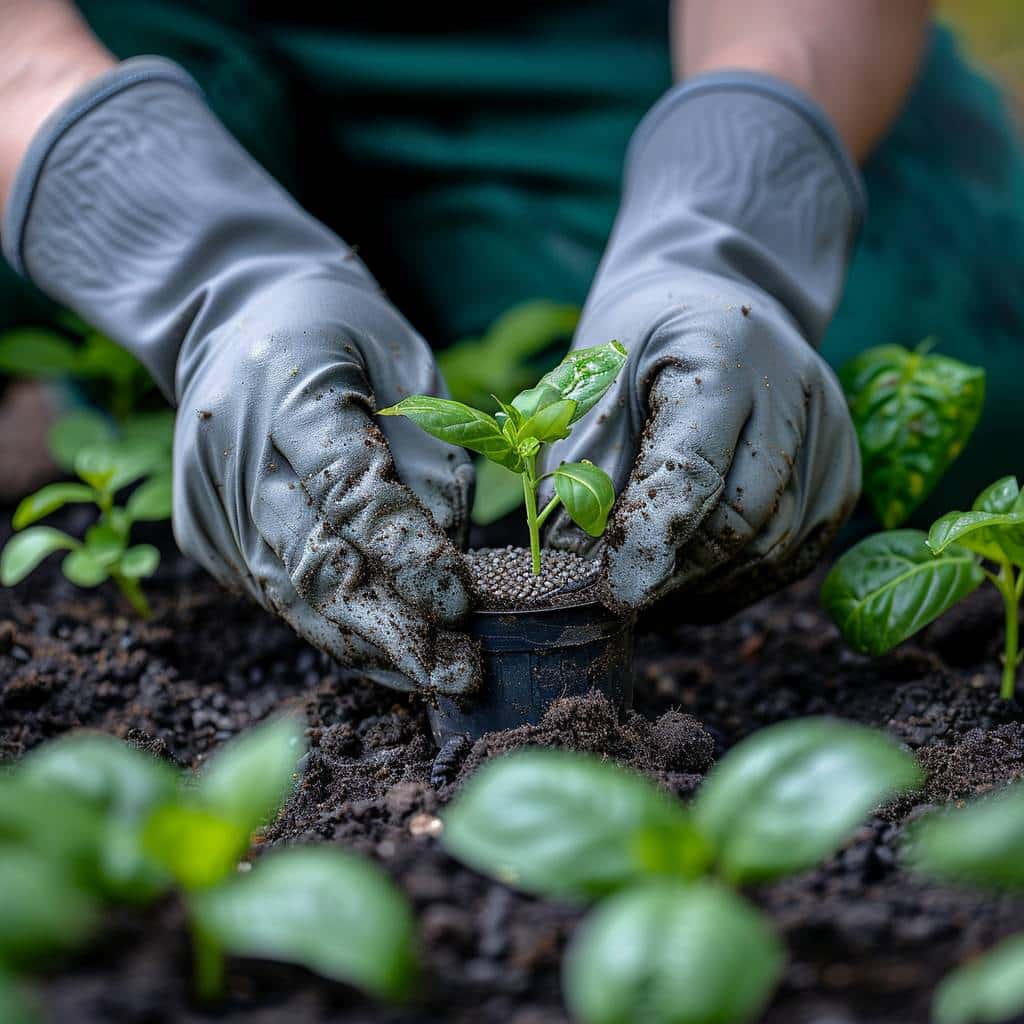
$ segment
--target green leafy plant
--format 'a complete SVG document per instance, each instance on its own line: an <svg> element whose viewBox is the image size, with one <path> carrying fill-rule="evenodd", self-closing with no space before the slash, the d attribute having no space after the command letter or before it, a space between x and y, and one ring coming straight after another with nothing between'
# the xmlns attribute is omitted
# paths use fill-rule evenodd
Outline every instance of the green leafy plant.
<svg viewBox="0 0 1024 1024"><path fill-rule="evenodd" d="M759 914L736 890L741 885L767 881L809 868L833 851L877 804L919 782L914 761L884 736L861 727L823 718L775 725L736 746L713 770L690 809L674 801L643 777L592 757L557 751L527 751L493 761L474 776L444 816L443 842L452 854L472 867L526 891L553 898L600 901L576 935L563 966L563 986L572 1013L585 1024L733 1024L751 1019L769 998L784 963L782 947Z"/></svg>
<svg viewBox="0 0 1024 1024"><path fill-rule="evenodd" d="M955 805L928 815L911 828L906 843L907 860L917 871L937 880L1024 892L1024 784L1018 783L987 799L975 801L963 807ZM951 972L937 988L931 1013L935 1024L996 1024L1018 1018L1024 1011L1024 933L1003 940L989 952L970 961Z"/></svg>
<svg viewBox="0 0 1024 1024"><path fill-rule="evenodd" d="M356 984L378 997L404 997L415 977L411 915L403 898L378 868L355 857L327 849L295 848L267 853L253 865L242 861L256 831L273 818L293 786L296 764L304 749L298 724L286 719L259 726L223 747L188 785L166 766L105 736L73 736L42 747L0 783L0 875L6 896L0 903L0 1001L19 998L11 977L42 955L75 947L96 928L102 903L113 898L145 904L174 887L184 900L192 933L197 994L212 1000L223 992L225 955L267 958L303 965L328 977Z"/></svg>
<svg viewBox="0 0 1024 1024"><path fill-rule="evenodd" d="M144 367L131 355L108 338L71 314L60 317L64 333L55 329L33 327L17 328L0 333L0 372L14 376L50 379L71 379L97 386L99 399L118 420L126 420L137 410L140 403L154 388L154 383Z"/></svg>
<svg viewBox="0 0 1024 1024"><path fill-rule="evenodd" d="M1015 696L1017 668L1021 659L1018 640L1019 605L1024 585L1024 496L1015 477L1004 477L983 490L969 511L954 511L940 517L926 534L913 529L877 533L854 546L839 559L824 582L822 604L839 627L847 643L862 653L880 655L907 639L979 587L987 579L996 587L1004 603L1005 633L1001 695L1007 700Z"/></svg>
<svg viewBox="0 0 1024 1024"><path fill-rule="evenodd" d="M16 532L0 554L0 582L9 587L21 581L47 556L57 551L68 551L61 568L68 580L82 587L94 587L111 578L134 609L143 617L150 616L150 608L139 581L153 574L159 562L159 552L150 544L129 545L131 528L137 522L163 520L171 516L172 491L168 452L160 442L125 441L84 446L75 455L74 464L78 482L51 483L21 501L11 522ZM50 526L33 525L71 502L93 504L99 512L98 520L86 531L82 541ZM123 505L115 505L116 495L127 486L143 480Z"/></svg>
<svg viewBox="0 0 1024 1024"><path fill-rule="evenodd" d="M556 362L548 354L557 344L569 342L581 313L578 307L545 300L534 300L519 304L498 317L483 336L463 339L438 354L437 362L453 399L478 408L487 406L493 395L506 402ZM486 525L513 511L523 500L522 486L516 474L483 457L476 460L477 487L471 517L479 525Z"/></svg>
<svg viewBox="0 0 1024 1024"><path fill-rule="evenodd" d="M612 481L602 469L587 461L560 464L552 473L537 476L536 464L543 445L569 436L572 425L593 408L615 380L627 358L625 348L614 342L572 352L557 366L542 377L537 385L521 392L509 402L497 401L501 411L493 416L460 402L423 395L411 396L379 412L383 416L400 415L409 418L429 434L449 443L460 445L521 476L534 574L541 573L540 528L560 503L580 529L595 537L603 533L615 496ZM549 477L553 480L554 496L538 513L537 492L539 484Z"/></svg>
<svg viewBox="0 0 1024 1024"><path fill-rule="evenodd" d="M984 401L985 370L930 352L933 343L929 339L912 351L894 344L870 348L844 365L839 374L857 432L863 465L863 491L886 530L900 526L927 497L963 449L978 422Z"/></svg>

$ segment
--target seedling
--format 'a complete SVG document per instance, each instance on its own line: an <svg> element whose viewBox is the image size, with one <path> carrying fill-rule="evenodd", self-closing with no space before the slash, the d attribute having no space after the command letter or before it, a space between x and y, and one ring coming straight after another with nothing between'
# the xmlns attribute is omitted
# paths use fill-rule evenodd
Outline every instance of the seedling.
<svg viewBox="0 0 1024 1024"><path fill-rule="evenodd" d="M759 913L735 890L746 884L767 881L809 868L836 849L875 805L919 783L915 762L882 735L862 727L825 719L809 719L767 728L731 751L710 774L691 809L683 807L642 777L593 757L557 751L530 751L495 760L477 773L445 815L443 841L450 852L473 868L526 891L553 898L601 901L575 938L563 967L563 983L570 1010L583 1024L737 1024L751 1019L768 1000L785 962L781 945Z"/></svg>
<svg viewBox="0 0 1024 1024"><path fill-rule="evenodd" d="M1024 495L1011 475L995 482L979 494L970 511L953 511L937 519L927 534L914 530L896 530L873 535L853 547L839 559L827 577L822 590L822 603L852 648L873 655L883 654L923 628L979 587L987 578L999 591L1004 605L1005 629L1001 697L1011 700L1015 694L1017 669L1021 659L1018 640L1019 605L1024 585Z"/></svg>
<svg viewBox="0 0 1024 1024"><path fill-rule="evenodd" d="M0 553L0 582L9 587L23 580L47 555L60 550L69 552L62 562L62 572L72 583L82 587L94 587L111 578L137 613L146 619L152 613L139 581L153 574L159 562L159 552L151 544L128 545L133 523L170 518L172 501L171 480L166 451L158 443L124 442L86 446L77 453L74 463L79 482L52 483L24 499L15 511L12 523L16 533ZM94 504L100 515L81 541L56 528L32 525L70 503ZM124 506L114 505L117 492L143 478L147 478L131 495Z"/></svg>
<svg viewBox="0 0 1024 1024"><path fill-rule="evenodd" d="M261 726L232 741L209 761L192 785L184 785L169 767L104 736L73 736L42 747L0 784L0 875L10 884L0 905L0 1005L16 991L5 979L3 969L22 968L41 954L78 945L92 931L102 901L114 899L148 903L174 886L183 898L192 932L197 994L212 1001L223 993L225 955L250 956L296 963L386 998L402 998L414 977L411 916L403 898L378 868L353 856L326 849L296 848L265 854L255 865L241 864L255 832L273 817L292 788L297 761L304 748L297 724L286 719Z"/></svg>
<svg viewBox="0 0 1024 1024"><path fill-rule="evenodd" d="M533 387L519 393L509 403L495 399L501 410L493 416L460 402L423 395L411 396L379 412L383 416L404 415L434 437L469 449L521 476L534 575L541 574L540 528L561 503L575 524L593 537L602 535L615 497L612 481L602 469L587 461L563 463L552 472L537 476L537 463L544 444L569 437L572 425L591 410L612 384L627 359L626 350L616 341L572 352ZM539 513L536 495L540 482L552 478L555 494Z"/></svg>
<svg viewBox="0 0 1024 1024"><path fill-rule="evenodd" d="M1024 893L1024 785L1017 783L993 797L931 813L912 828L907 841L907 860L917 871L945 882L975 885ZM932 1006L934 1024L990 1024L1017 1019L1024 1011L1024 933L1002 940L994 949L952 971L937 988Z"/></svg>
<svg viewBox="0 0 1024 1024"><path fill-rule="evenodd" d="M863 491L886 530L900 526L929 495L953 461L959 456L978 422L984 401L985 370L931 352L933 341L928 339L912 351L897 345L878 346L864 351L841 368L840 376L857 432L863 467Z"/></svg>

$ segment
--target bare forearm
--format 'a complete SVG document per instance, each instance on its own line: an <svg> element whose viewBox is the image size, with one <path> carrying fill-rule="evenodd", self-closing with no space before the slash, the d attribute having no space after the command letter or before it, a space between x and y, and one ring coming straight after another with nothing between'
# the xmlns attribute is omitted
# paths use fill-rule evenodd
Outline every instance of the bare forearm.
<svg viewBox="0 0 1024 1024"><path fill-rule="evenodd" d="M674 63L677 80L714 70L751 70L775 75L806 91L825 110L855 158L862 161L886 131L903 104L921 59L931 7L929 0L674 0L672 18Z"/></svg>
<svg viewBox="0 0 1024 1024"><path fill-rule="evenodd" d="M0 213L5 205L15 173L35 133L47 116L84 84L115 64L115 59L95 38L73 5L65 0L0 0Z"/></svg>

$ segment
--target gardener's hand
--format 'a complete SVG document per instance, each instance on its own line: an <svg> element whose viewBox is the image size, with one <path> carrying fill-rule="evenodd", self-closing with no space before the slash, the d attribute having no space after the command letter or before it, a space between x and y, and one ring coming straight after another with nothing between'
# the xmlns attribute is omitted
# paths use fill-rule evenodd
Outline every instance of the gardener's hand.
<svg viewBox="0 0 1024 1024"><path fill-rule="evenodd" d="M861 203L858 175L822 113L800 92L768 76L727 73L701 77L667 95L638 128L628 153L624 194L616 226L584 311L575 344L583 347L616 338L627 347L630 362L598 411L552 452L548 467L562 460L589 458L610 473L619 492L604 544L611 604L636 609L685 586L686 613L702 617L727 613L807 571L851 510L858 495L860 473L856 437L837 380L814 349L837 303ZM548 542L581 551L589 544L564 515L555 521Z"/></svg>
<svg viewBox="0 0 1024 1024"><path fill-rule="evenodd" d="M39 286L137 354L179 410L175 442L175 532L181 546L221 580L283 616L303 637L343 661L380 668L382 681L460 694L476 677L476 654L468 638L450 629L469 607L464 571L456 546L465 526L472 471L466 458L402 420L376 421L374 408L441 387L428 346L386 300L365 268L339 239L299 209L223 129L182 70L162 60L140 60L122 65L81 91L38 132L20 167L6 209L3 239L7 257Z"/></svg>

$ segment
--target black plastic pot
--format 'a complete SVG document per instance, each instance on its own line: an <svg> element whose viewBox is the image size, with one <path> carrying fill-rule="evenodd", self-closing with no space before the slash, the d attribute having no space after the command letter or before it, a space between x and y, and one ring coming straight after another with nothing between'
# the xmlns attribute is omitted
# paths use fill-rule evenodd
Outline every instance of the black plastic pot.
<svg viewBox="0 0 1024 1024"><path fill-rule="evenodd" d="M538 722L551 702L563 696L579 696L596 689L620 707L630 707L633 690L633 621L615 616L596 602L565 607L523 611L476 611L469 620L468 631L480 640L483 672L482 688L462 706L444 697L429 712L431 728L439 747L460 734L474 740L484 733Z"/></svg>

